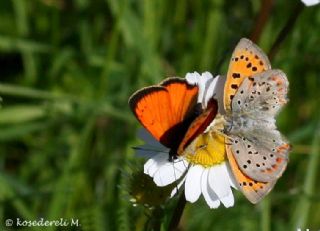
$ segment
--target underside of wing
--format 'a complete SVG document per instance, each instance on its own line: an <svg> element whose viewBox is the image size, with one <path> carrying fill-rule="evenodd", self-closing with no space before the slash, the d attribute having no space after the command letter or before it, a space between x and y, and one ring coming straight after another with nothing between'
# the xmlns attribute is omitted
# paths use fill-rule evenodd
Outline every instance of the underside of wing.
<svg viewBox="0 0 320 231"><path fill-rule="evenodd" d="M232 113L238 116L244 115L256 118L256 120L270 117L273 118L278 112L287 102L288 82L286 75L282 71L278 70L269 70L262 73L252 76L253 80L245 79L241 85L232 102Z"/></svg>
<svg viewBox="0 0 320 231"><path fill-rule="evenodd" d="M228 159L230 166L235 178L238 185L237 185L240 190L251 203L256 204L270 192L274 186L276 182L276 180L268 182L261 182L253 179L247 176L242 172L237 163L234 157L235 154L234 154L232 149L231 149L230 145L226 145L226 150Z"/></svg>
<svg viewBox="0 0 320 231"><path fill-rule="evenodd" d="M242 137L242 138L233 135L231 136L229 148L232 152L234 158L241 171L247 176L254 180L264 182L271 182L278 179L282 174L287 166L288 158L288 153L290 148L289 144L282 140L279 140L280 137L276 136L271 137L272 133L269 134L270 137L261 137L254 140L250 140L247 138ZM259 141L264 139L268 140L263 142Z"/></svg>
<svg viewBox="0 0 320 231"><path fill-rule="evenodd" d="M224 89L224 107L227 112L231 110L231 102L239 87L245 78L250 78L254 75L261 72L271 69L270 63L267 57L263 51L257 46L248 39L243 38L237 45L232 55L227 74L227 77Z"/></svg>

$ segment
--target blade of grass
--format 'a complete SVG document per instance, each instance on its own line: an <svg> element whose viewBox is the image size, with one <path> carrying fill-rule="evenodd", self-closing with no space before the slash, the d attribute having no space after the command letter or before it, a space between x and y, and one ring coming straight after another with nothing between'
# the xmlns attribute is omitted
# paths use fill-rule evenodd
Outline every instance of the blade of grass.
<svg viewBox="0 0 320 231"><path fill-rule="evenodd" d="M1 109L0 118L0 125L3 124L7 124L24 123L30 121L39 119L44 117L46 113L46 111L44 107L39 105L33 105L21 104L23 105L18 105L7 107Z"/></svg>
<svg viewBox="0 0 320 231"><path fill-rule="evenodd" d="M48 53L52 51L52 47L50 45L26 39L21 38L17 38L6 36L0 35L0 49L1 51L12 52L19 51L17 52L31 51L34 53Z"/></svg>
<svg viewBox="0 0 320 231"><path fill-rule="evenodd" d="M28 36L29 32L28 18L27 9L27 5L25 1L13 0L12 0L15 13L16 23L18 33L20 37L24 37ZM36 61L32 51L30 50L22 50L21 52L22 56L23 64L25 71L25 75L26 79L29 84L33 83L36 79L37 72Z"/></svg>
<svg viewBox="0 0 320 231"><path fill-rule="evenodd" d="M303 188L303 192L300 197L296 207L293 215L292 224L292 230L296 230L298 228L304 229L308 228L308 218L310 213L310 209L312 202L310 198L315 192L314 192L316 181L317 172L320 158L320 123L319 123L315 132L314 138L312 142L312 149L309 158L306 175L305 176Z"/></svg>
<svg viewBox="0 0 320 231"><path fill-rule="evenodd" d="M272 230L270 228L271 221L270 217L270 213L271 205L270 196L266 196L268 197L264 198L261 204L262 205L261 220L261 231L268 231Z"/></svg>
<svg viewBox="0 0 320 231"><path fill-rule="evenodd" d="M0 129L0 141L5 141L17 139L22 137L26 135L34 132L44 130L51 124L46 121L44 122L33 122L23 123L20 125L5 127Z"/></svg>
<svg viewBox="0 0 320 231"><path fill-rule="evenodd" d="M220 25L222 25L223 18L223 14L221 12L221 8L223 3L219 0L215 0L210 4L212 4L209 16L206 32L205 40L204 40L201 58L202 58L200 66L202 70L210 70L210 67L212 67L212 64L217 62L217 58L218 42L220 36L221 38L221 34L219 32L220 28L221 29Z"/></svg>

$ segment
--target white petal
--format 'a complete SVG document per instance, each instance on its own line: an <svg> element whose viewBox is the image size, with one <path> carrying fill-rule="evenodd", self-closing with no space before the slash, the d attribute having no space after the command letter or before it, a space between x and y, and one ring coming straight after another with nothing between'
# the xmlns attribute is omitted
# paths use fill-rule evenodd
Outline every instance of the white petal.
<svg viewBox="0 0 320 231"><path fill-rule="evenodd" d="M211 74L208 72L206 72L202 74L198 82L199 91L198 94L198 98L197 102L200 103L202 103L204 98L205 93L207 84L208 81L213 78ZM205 108L204 106L203 104L203 108Z"/></svg>
<svg viewBox="0 0 320 231"><path fill-rule="evenodd" d="M186 166L182 160L174 163L172 162L167 163L159 168L157 172L154 174L154 178L153 179L157 186L161 186L160 187L168 185L174 182L175 181L180 179L180 178L186 170L187 168L187 164Z"/></svg>
<svg viewBox="0 0 320 231"><path fill-rule="evenodd" d="M235 189L239 190L234 176L230 167L229 163L226 163L226 168L228 173L229 179L229 184Z"/></svg>
<svg viewBox="0 0 320 231"><path fill-rule="evenodd" d="M200 165L196 165L191 167L190 168L186 176L185 189L185 194L186 200L192 203L198 200L199 197L201 193L201 176L204 170Z"/></svg>
<svg viewBox="0 0 320 231"><path fill-rule="evenodd" d="M200 80L200 74L197 72L193 72L195 73L187 73L185 77L188 83L188 84L193 85L197 85L199 80Z"/></svg>
<svg viewBox="0 0 320 231"><path fill-rule="evenodd" d="M153 177L155 173L160 167L169 162L170 163L168 160L168 156L161 153L160 153L147 161L144 167L144 173L149 175L149 176ZM153 161L150 161L151 160Z"/></svg>
<svg viewBox="0 0 320 231"><path fill-rule="evenodd" d="M226 208L231 207L234 205L234 197L232 191L230 191L232 192L225 197L221 198L220 199L222 203L223 203Z"/></svg>
<svg viewBox="0 0 320 231"><path fill-rule="evenodd" d="M211 79L207 81L206 85L206 89L204 94L202 103L204 108L208 107L207 106L208 101L215 95L216 87L216 86L218 79L219 76L216 77ZM213 76L210 73L211 77Z"/></svg>
<svg viewBox="0 0 320 231"><path fill-rule="evenodd" d="M320 3L320 0L301 0L306 6L310 6L315 5Z"/></svg>
<svg viewBox="0 0 320 231"><path fill-rule="evenodd" d="M203 78L205 82L206 82L211 79L213 79L213 77L211 73L207 71L205 72L203 72L201 78L202 76L202 80Z"/></svg>
<svg viewBox="0 0 320 231"><path fill-rule="evenodd" d="M208 182L208 177L209 169L205 169L201 177L201 190L205 200L210 208L218 208L220 204L219 198L217 196L209 187Z"/></svg>
<svg viewBox="0 0 320 231"><path fill-rule="evenodd" d="M227 172L225 164L224 163L219 165L214 166L209 169L209 174L208 178L209 180L209 184L211 188L217 195L220 198L226 197L227 195L231 193L231 190L229 182L228 172Z"/></svg>
<svg viewBox="0 0 320 231"><path fill-rule="evenodd" d="M155 160L152 158L150 158L144 165L144 173L147 174L148 174L150 166L154 164Z"/></svg>

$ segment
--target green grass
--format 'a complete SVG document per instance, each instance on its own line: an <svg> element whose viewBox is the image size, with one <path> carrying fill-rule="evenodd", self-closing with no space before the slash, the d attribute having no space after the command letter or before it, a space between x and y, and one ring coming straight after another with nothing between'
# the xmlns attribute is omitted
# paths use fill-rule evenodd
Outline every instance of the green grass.
<svg viewBox="0 0 320 231"><path fill-rule="evenodd" d="M188 72L196 71L200 72L225 73L232 50L240 37L250 37L259 15L261 5L259 1L206 0L202 1L96 0L33 0L25 1L0 1L0 95L2 99L0 114L0 230L15 230L5 225L5 220L19 218L25 220L71 218L79 219L82 228L72 227L76 230L143 230L147 222L157 222L147 217L153 213L141 207L133 207L129 201L126 172L130 171L130 163L142 167L141 162L137 163L131 147L137 144L136 131L139 125L128 108L127 101L130 95L139 88L156 83L169 76L183 76ZM259 205L252 205L239 192L235 192L236 202L234 208L209 210L203 200L195 204L187 204L181 222L181 230L294 230L298 227L314 230L320 229L319 213L320 209L319 185L317 180L320 176L319 165L320 125L320 6L304 8L272 59L272 66L286 71L290 84L289 103L277 118L279 128L293 145L288 168L268 197ZM267 54L293 12L298 0L274 1L274 7L262 30L258 43ZM172 200L164 211L164 225L168 223L176 202ZM70 228L52 227L45 230L69 230ZM44 230L40 228L32 227L19 230Z"/></svg>

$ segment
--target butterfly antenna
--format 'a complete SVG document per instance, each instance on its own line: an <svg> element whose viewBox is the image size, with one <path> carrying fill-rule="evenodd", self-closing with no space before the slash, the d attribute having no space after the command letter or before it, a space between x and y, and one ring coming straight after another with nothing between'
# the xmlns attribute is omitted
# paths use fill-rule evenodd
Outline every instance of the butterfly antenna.
<svg viewBox="0 0 320 231"><path fill-rule="evenodd" d="M172 164L174 174L175 182L174 180L176 189L176 194L178 194L179 193L179 189L177 181L178 180L176 174L174 166L175 162L173 159Z"/></svg>

